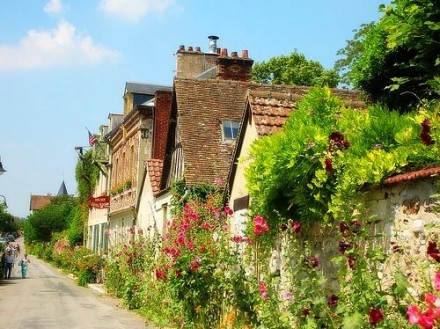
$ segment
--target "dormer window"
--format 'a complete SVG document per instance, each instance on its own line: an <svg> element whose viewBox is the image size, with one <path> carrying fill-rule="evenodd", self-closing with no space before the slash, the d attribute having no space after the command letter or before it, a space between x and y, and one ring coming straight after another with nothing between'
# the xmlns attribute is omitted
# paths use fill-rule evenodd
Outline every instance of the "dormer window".
<svg viewBox="0 0 440 329"><path fill-rule="evenodd" d="M234 140L237 138L239 127L239 122L227 121L223 121L222 124L222 126L223 140L227 141L228 140Z"/></svg>

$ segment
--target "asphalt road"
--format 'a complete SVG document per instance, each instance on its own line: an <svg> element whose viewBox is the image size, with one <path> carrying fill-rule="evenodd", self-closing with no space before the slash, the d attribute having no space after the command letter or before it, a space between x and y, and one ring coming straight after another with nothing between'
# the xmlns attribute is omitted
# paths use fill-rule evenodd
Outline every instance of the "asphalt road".
<svg viewBox="0 0 440 329"><path fill-rule="evenodd" d="M73 279L47 264L30 256L31 264L29 265L27 278L22 279L19 274L19 268L16 264L11 279L0 280L0 322L2 328L19 329L124 329L153 328L146 325L144 319L134 313L119 307L117 301L104 295L100 295L91 289L84 287L79 287Z"/></svg>

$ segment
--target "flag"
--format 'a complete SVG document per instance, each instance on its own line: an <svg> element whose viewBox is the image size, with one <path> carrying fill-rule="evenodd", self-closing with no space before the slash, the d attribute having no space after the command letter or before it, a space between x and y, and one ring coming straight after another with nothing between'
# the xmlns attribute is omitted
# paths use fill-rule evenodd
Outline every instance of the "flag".
<svg viewBox="0 0 440 329"><path fill-rule="evenodd" d="M92 146L98 141L97 136L90 133L89 129L88 131L89 139L89 145Z"/></svg>

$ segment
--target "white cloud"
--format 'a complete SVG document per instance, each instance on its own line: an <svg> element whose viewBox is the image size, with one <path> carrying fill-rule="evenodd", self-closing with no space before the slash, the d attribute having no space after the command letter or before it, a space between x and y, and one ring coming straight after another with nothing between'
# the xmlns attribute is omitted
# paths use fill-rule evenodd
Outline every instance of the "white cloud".
<svg viewBox="0 0 440 329"><path fill-rule="evenodd" d="M36 68L51 67L73 65L82 65L97 64L105 60L115 60L119 57L119 53L101 46L94 44L91 37L77 34L73 25L65 21L60 23L56 29L45 31L40 31L30 30L17 46L0 45L0 70L7 70L25 68Z"/></svg>
<svg viewBox="0 0 440 329"><path fill-rule="evenodd" d="M64 7L60 0L51 0L45 5L44 10L45 12L50 13L59 13L63 12L65 8Z"/></svg>
<svg viewBox="0 0 440 329"><path fill-rule="evenodd" d="M105 12L118 18L123 20L136 22L142 17L151 12L163 13L166 10L171 7L175 4L175 0L101 0L99 6L100 9Z"/></svg>

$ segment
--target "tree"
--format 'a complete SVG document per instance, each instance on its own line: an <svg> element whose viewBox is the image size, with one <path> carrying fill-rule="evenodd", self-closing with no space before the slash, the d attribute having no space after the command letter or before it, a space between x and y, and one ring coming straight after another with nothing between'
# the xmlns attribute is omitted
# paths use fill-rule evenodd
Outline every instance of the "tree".
<svg viewBox="0 0 440 329"><path fill-rule="evenodd" d="M30 215L27 219L24 228L25 238L26 242L47 242L51 241L52 234L56 232L60 232L68 228L70 220L72 216L72 212L76 205L76 201L74 197L70 196L61 196L53 198L50 204Z"/></svg>
<svg viewBox="0 0 440 329"><path fill-rule="evenodd" d="M17 231L18 227L18 226L13 215L12 215L6 211L4 206L0 204L0 232L13 232Z"/></svg>
<svg viewBox="0 0 440 329"><path fill-rule="evenodd" d="M343 81L348 82L356 88L363 90L370 95L373 101L383 102L389 107L407 111L422 99L432 99L439 98L440 84L440 7L434 0L394 0L388 7L382 6L380 8L384 14L378 22L363 25L355 34L353 40L348 41L347 46L338 52L343 58L337 61L335 67L343 76Z"/></svg>
<svg viewBox="0 0 440 329"><path fill-rule="evenodd" d="M267 62L256 63L252 70L252 80L261 83L284 84L288 84L306 86L325 86L334 87L338 84L339 78L337 72L334 70L325 70L319 62L311 60L307 60L304 55L299 53L295 50L288 56L280 56L272 58Z"/></svg>

